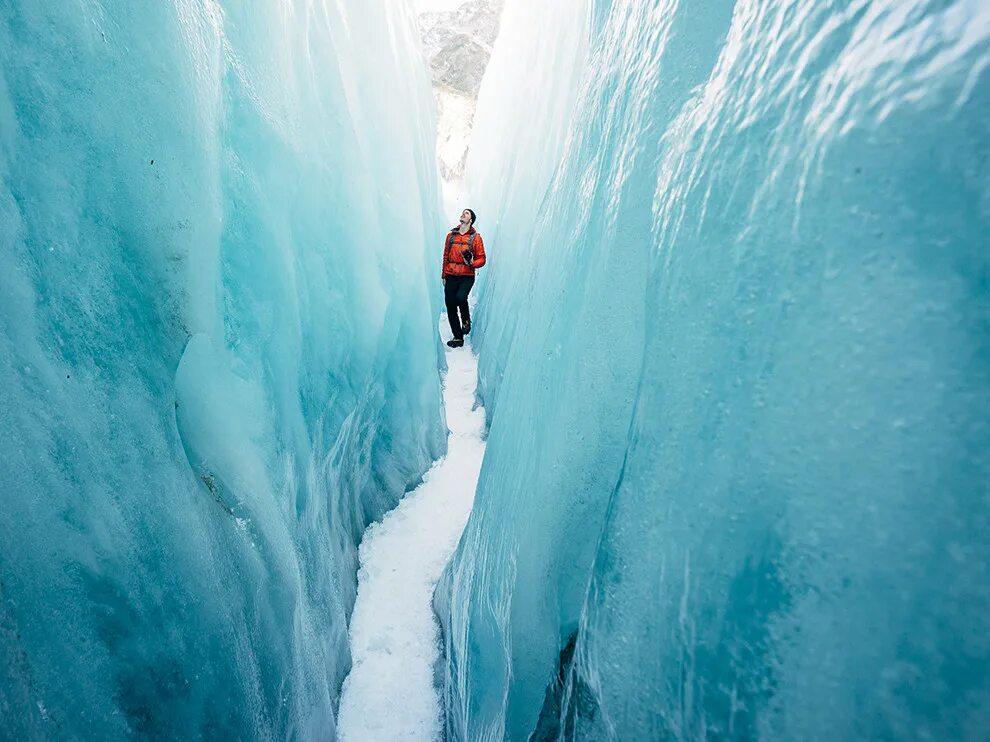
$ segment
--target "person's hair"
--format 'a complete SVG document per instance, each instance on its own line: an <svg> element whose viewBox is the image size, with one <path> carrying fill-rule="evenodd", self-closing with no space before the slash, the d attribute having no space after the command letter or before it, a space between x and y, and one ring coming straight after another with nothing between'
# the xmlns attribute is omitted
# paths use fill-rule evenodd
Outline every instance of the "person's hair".
<svg viewBox="0 0 990 742"><path fill-rule="evenodd" d="M471 217L471 222L472 226L475 224L476 220L476 216L475 212L471 209L467 207L466 211L470 213Z"/></svg>

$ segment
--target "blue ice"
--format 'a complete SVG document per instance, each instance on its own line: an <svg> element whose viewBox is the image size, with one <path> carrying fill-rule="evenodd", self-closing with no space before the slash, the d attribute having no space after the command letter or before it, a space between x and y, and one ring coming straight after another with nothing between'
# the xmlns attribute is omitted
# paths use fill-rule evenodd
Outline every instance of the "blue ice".
<svg viewBox="0 0 990 742"><path fill-rule="evenodd" d="M479 103L466 183L491 255L476 287L474 343L490 432L473 512L433 601L445 637L441 684L447 740L754 739L982 739L990 735L990 434L990 134L990 6L980 0L714 0L509 0ZM2 738L333 739L340 686L350 666L346 625L354 603L358 540L446 450L439 377L437 250L442 233L430 87L407 2L295 0L268 3L5 0L0 6L0 730Z"/></svg>
<svg viewBox="0 0 990 742"><path fill-rule="evenodd" d="M831 739L981 739L990 734L990 433L990 132L990 6L978 0L842 2L764 0L573 2L561 23L559 3L510 0L481 94L467 177L492 255L480 284L474 344L480 351L480 388L492 422L474 510L435 599L446 632L446 738L466 740Z"/></svg>
<svg viewBox="0 0 990 742"><path fill-rule="evenodd" d="M413 16L405 4L303 2L258 3L11 0L0 4L0 485L0 737L13 739L238 738L332 738L339 687L348 669L347 618L354 601L357 542L366 525L394 505L445 448L438 367L435 237L441 229L430 90L425 68L407 63L419 50Z"/></svg>

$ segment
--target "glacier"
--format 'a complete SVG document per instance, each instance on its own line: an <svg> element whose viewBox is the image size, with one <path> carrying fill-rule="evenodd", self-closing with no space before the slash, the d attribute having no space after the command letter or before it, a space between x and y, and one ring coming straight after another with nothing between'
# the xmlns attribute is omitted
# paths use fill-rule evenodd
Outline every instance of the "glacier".
<svg viewBox="0 0 990 742"><path fill-rule="evenodd" d="M978 0L719 0L707 4L667 0L508 0L478 103L465 180L492 256L478 283L473 342L480 352L479 385L491 426L474 509L433 601L443 625L447 740L844 739L984 739L990 732L990 461L990 131L990 6Z"/></svg>
<svg viewBox="0 0 990 742"><path fill-rule="evenodd" d="M339 688L349 667L347 619L354 603L357 544L366 526L396 504L447 446L438 370L444 363L435 328L440 306L436 248L442 232L431 92L417 33L414 12L404 3L294 0L264 3L172 0L165 2L11 0L0 4L0 485L0 737L12 739L233 738L333 738Z"/></svg>
<svg viewBox="0 0 990 742"><path fill-rule="evenodd" d="M445 740L984 739L990 734L990 7L982 0L507 0L480 86L463 181L484 234L490 262L478 276L472 345L478 350L478 393L453 368L462 418L471 420L473 458L449 459L443 487L470 486L488 425L473 512L433 597L443 654L436 669ZM412 507L417 526L437 521L421 510L449 448L439 373L447 366L437 328L442 215L436 113L414 9L404 0L6 0L0 4L0 739L335 739L342 684L351 668L348 623L356 602L359 541L391 530ZM358 727L384 727L378 709L350 708ZM427 666L434 655L432 632L408 645ZM373 630L405 617L372 615ZM387 558L364 566L388 579ZM354 684L381 687L372 671Z"/></svg>

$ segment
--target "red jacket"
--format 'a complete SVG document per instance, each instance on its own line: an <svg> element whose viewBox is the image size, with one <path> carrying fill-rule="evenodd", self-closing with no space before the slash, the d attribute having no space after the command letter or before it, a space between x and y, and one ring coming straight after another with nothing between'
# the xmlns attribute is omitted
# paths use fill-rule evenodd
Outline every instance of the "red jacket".
<svg viewBox="0 0 990 742"><path fill-rule="evenodd" d="M442 276L475 276L475 269L485 266L486 258L482 236L472 226L466 234L460 234L458 227L448 233L444 241L444 254L442 268ZM465 264L463 254L468 248L471 235L474 235L473 243L474 257L471 267Z"/></svg>

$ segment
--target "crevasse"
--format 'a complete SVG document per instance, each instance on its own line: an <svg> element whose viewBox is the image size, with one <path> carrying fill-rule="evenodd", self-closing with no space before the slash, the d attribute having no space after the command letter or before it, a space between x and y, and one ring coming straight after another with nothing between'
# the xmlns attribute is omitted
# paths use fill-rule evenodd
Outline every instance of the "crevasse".
<svg viewBox="0 0 990 742"><path fill-rule="evenodd" d="M439 309L434 244L441 228L429 81L421 64L414 22L404 3L324 2L233 3L198 0L141 4L112 0L76 3L17 0L0 4L0 456L0 736L7 738L315 739L332 737L339 687L348 669L347 618L354 601L357 542L366 525L395 504L444 449L435 318Z"/></svg>
<svg viewBox="0 0 990 742"><path fill-rule="evenodd" d="M466 177L490 254L478 282L473 335L490 432L472 517L433 601L445 637L441 674L447 739L984 739L990 730L988 517L990 372L987 236L990 232L990 10L982 0L572 0L509 0L478 105ZM439 380L437 249L442 236L430 90L406 2L169 0L165 2L5 0L0 7L0 738L332 739L341 683L348 670L347 620L354 602L357 539L421 477L446 446Z"/></svg>
<svg viewBox="0 0 990 742"><path fill-rule="evenodd" d="M480 351L480 389L492 423L473 513L435 597L446 641L445 695L447 739L977 739L987 734L990 547L986 484L990 479L990 343L988 337L990 10L976 0L870 2L617 0L566 5L524 0L509 0L480 98L466 177L492 253L480 284L474 344Z"/></svg>

